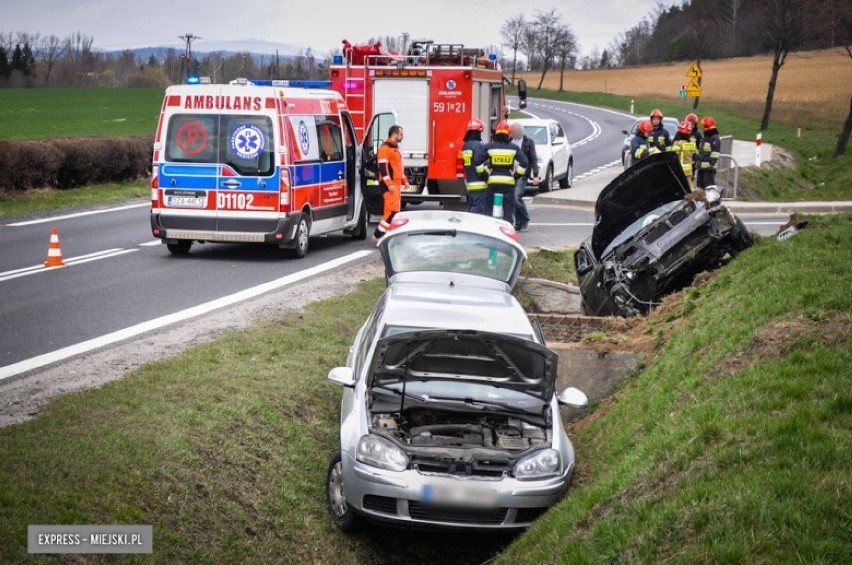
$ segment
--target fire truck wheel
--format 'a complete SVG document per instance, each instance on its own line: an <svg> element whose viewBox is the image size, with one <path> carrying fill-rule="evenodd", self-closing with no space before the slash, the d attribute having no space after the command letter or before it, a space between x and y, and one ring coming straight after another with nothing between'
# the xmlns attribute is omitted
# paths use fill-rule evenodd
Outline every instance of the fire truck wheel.
<svg viewBox="0 0 852 565"><path fill-rule="evenodd" d="M192 244L192 240L179 240L175 243L171 243L167 244L168 251L172 254L179 255L183 255L188 253Z"/></svg>
<svg viewBox="0 0 852 565"><path fill-rule="evenodd" d="M353 240L366 240L368 229L368 214L366 209L366 205L362 203L358 218L357 224L351 235Z"/></svg>
<svg viewBox="0 0 852 565"><path fill-rule="evenodd" d="M288 250L291 257L300 259L306 256L309 245L309 224L306 217L303 215L299 222L297 232L295 236L294 247Z"/></svg>

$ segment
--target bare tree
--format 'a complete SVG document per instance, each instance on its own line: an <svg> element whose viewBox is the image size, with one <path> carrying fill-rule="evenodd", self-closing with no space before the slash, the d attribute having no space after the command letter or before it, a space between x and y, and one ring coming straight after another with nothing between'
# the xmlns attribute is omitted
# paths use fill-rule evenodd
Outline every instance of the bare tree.
<svg viewBox="0 0 852 565"><path fill-rule="evenodd" d="M521 52L527 57L527 68L532 71L535 67L537 47L537 39L536 32L532 24L528 23L523 29L520 47Z"/></svg>
<svg viewBox="0 0 852 565"><path fill-rule="evenodd" d="M845 51L852 60L852 5L845 1L841 6L834 20L836 28L832 38L843 44ZM852 130L852 97L850 97L850 108L842 130L838 138L837 144L833 153L834 157L838 157L845 153Z"/></svg>
<svg viewBox="0 0 852 565"><path fill-rule="evenodd" d="M527 24L523 15L518 15L505 21L500 30L501 37L504 45L512 49L513 53L512 70L512 84L514 84L517 67L517 53L523 38L523 31Z"/></svg>
<svg viewBox="0 0 852 565"><path fill-rule="evenodd" d="M51 35L43 38L38 48L39 58L45 70L44 84L47 85L52 71L58 60L63 57L64 51L60 40L56 35Z"/></svg>
<svg viewBox="0 0 852 565"><path fill-rule="evenodd" d="M766 39L773 52L772 71L768 87L764 111L760 127L761 131L766 130L769 125L775 91L780 70L784 64L789 53L798 49L803 40L804 32L803 24L811 9L808 0L764 0L761 4L761 15Z"/></svg>
<svg viewBox="0 0 852 565"><path fill-rule="evenodd" d="M560 31L562 27L561 16L557 15L555 8L547 12L537 12L532 24L536 37L536 51L540 58L542 66L542 72L538 86L538 90L542 88L543 82L546 75L554 63L559 49L559 43Z"/></svg>
<svg viewBox="0 0 852 565"><path fill-rule="evenodd" d="M577 45L576 37L569 24L560 25L556 37L556 57L560 66L560 78L559 91L564 91L564 74L566 66L574 67L574 62L576 57Z"/></svg>

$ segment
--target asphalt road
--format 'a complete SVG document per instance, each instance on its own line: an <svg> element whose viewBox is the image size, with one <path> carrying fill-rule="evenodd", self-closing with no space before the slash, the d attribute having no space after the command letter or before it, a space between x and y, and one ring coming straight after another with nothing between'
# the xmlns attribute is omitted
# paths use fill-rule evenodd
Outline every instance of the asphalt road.
<svg viewBox="0 0 852 565"><path fill-rule="evenodd" d="M148 202L139 202L129 206L80 215L46 217L24 222L9 220L0 225L0 333L0 381L68 357L192 317L270 289L283 287L295 280L313 277L351 262L363 261L376 250L370 241L354 241L344 234L313 238L307 258L293 261L272 247L236 244L195 244L188 256L173 256L150 235ZM630 116L580 105L530 100L529 112L560 120L573 146L576 179L611 164L619 163L622 129L631 122ZM530 204L532 219L531 230L520 235L527 247L574 248L591 233L591 213L566 207ZM66 268L43 269L52 227L58 227L62 255L67 264ZM771 234L787 217L743 218L754 230Z"/></svg>

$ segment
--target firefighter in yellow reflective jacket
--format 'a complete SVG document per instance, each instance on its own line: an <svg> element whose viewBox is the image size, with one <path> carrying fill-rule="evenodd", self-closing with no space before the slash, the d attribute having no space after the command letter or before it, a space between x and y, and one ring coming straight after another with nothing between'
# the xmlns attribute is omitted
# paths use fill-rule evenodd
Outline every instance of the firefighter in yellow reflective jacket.
<svg viewBox="0 0 852 565"><path fill-rule="evenodd" d="M701 122L703 133L703 138L698 148L696 161L697 171L696 184L698 188L707 189L716 189L715 176L721 149L721 142L715 119L710 116L705 116Z"/></svg>
<svg viewBox="0 0 852 565"><path fill-rule="evenodd" d="M682 168L689 182L691 189L694 184L693 165L694 157L698 147L697 139L694 125L690 120L685 120L679 124L671 149L678 155L678 157Z"/></svg>
<svg viewBox="0 0 852 565"><path fill-rule="evenodd" d="M403 161L399 148L399 143L404 139L404 129L398 125L393 125L389 128L388 137L378 150L377 155L378 175L383 193L383 214L372 239L377 242L388 230L394 215L401 210L401 192L403 186L410 187L409 182L404 173Z"/></svg>
<svg viewBox="0 0 852 565"><path fill-rule="evenodd" d="M512 223L514 218L514 191L517 180L525 175L529 165L526 157L519 147L510 141L511 125L504 119L496 125L494 141L484 146L489 158L490 170L487 183L486 199L486 213L491 216L493 211L494 195L503 194L503 219Z"/></svg>

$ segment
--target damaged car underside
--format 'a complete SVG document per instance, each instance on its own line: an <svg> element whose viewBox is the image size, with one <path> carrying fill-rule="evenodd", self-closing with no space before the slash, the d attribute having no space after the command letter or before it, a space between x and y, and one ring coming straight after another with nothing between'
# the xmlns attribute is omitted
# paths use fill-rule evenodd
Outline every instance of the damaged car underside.
<svg viewBox="0 0 852 565"><path fill-rule="evenodd" d="M596 204L596 221L592 235L575 254L575 266L580 284L583 311L587 315L619 315L625 317L649 313L665 295L688 286L699 272L717 268L752 244L752 239L744 225L721 201L716 193L701 190L691 191L675 154L667 152L646 157L614 179L601 193Z"/></svg>

